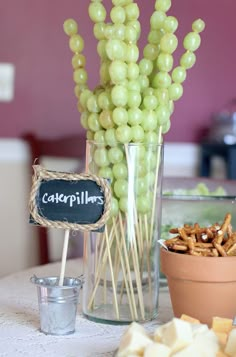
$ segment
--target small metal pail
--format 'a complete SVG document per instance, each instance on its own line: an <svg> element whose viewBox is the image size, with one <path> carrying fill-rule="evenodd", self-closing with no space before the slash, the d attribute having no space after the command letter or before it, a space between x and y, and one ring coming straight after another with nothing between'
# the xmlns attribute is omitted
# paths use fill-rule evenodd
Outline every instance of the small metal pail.
<svg viewBox="0 0 236 357"><path fill-rule="evenodd" d="M40 278L33 276L30 280L37 288L40 317L40 329L42 333L53 335L65 335L75 333L75 325L78 302L79 292L83 285L82 279L78 278L64 277L63 286L59 286L59 277L44 277Z"/></svg>

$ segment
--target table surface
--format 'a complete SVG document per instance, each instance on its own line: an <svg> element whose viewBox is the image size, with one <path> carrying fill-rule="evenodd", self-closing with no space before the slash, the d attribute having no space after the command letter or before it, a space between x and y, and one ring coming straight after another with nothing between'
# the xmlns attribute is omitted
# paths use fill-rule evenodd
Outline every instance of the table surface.
<svg viewBox="0 0 236 357"><path fill-rule="evenodd" d="M52 336L43 334L39 330L39 313L36 287L30 281L31 276L35 275L39 277L56 275L60 275L60 263L54 263L35 267L8 276L0 279L0 357L16 357L20 356L29 357L66 357L113 356L115 349L118 347L120 339L127 326L117 325L110 325L89 321L83 316L82 311L81 304L78 305L78 310L76 320L76 330L74 334L63 336ZM145 328L152 333L155 327L168 321L173 317L168 290L165 288L160 290L159 307L159 311L158 318L145 324ZM74 259L67 262L65 275L75 277L80 276L83 272L83 263L81 259Z"/></svg>

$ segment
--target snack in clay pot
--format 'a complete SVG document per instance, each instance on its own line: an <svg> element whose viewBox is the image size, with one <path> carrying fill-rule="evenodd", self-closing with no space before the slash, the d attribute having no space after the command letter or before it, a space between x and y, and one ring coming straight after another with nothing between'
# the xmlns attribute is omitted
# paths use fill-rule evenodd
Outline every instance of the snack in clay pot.
<svg viewBox="0 0 236 357"><path fill-rule="evenodd" d="M196 223L192 226L186 224L182 227L177 228L173 228L168 232L175 234L175 237L167 240L164 243L169 250L175 252L188 254L196 256L208 256L217 257L236 256L236 232L233 232L231 222L231 214L227 213L224 218L224 222L220 225L216 223L209 227L200 227L198 223Z"/></svg>
<svg viewBox="0 0 236 357"><path fill-rule="evenodd" d="M150 336L140 324L133 322L127 329L121 339L119 348L115 357L136 357L140 356L147 357L196 357L219 357L236 356L236 328L233 328L233 320L217 317L213 317L211 329L206 324L201 324L199 320L193 318L187 315L182 315L181 318L174 318L169 322L163 325L157 327L153 334Z"/></svg>

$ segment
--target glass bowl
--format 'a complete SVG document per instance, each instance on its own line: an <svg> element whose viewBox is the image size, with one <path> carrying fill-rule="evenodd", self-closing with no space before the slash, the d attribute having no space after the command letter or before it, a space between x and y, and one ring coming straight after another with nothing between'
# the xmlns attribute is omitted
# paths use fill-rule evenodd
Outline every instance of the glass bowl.
<svg viewBox="0 0 236 357"><path fill-rule="evenodd" d="M201 226L209 226L215 223L222 223L226 214L227 213L231 213L232 217L231 223L234 231L236 228L236 180L223 180L208 178L196 177L192 178L172 177L164 177L163 181L162 198L162 216L161 239L166 239L174 236L169 233L169 229L173 227L180 227L186 224L192 224L197 223Z"/></svg>

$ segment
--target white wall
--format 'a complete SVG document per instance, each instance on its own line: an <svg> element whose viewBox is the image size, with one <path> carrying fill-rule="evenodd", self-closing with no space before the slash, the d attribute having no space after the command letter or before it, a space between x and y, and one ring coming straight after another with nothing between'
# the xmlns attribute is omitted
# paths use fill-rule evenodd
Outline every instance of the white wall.
<svg viewBox="0 0 236 357"><path fill-rule="evenodd" d="M0 245L0 277L38 264L38 244L34 227L28 223L29 212L28 211L28 202L31 185L31 176L30 155L27 145L19 139L0 139ZM189 177L198 175L199 147L194 144L168 144L165 145L164 176L184 176ZM62 249L64 232L60 230L53 230L51 236L50 244L52 249L52 260L60 259ZM46 159L43 164L46 168L58 170L69 170L78 169L78 163L73 160L69 161L58 161ZM216 166L216 176L218 169L219 176L223 174L222 163L218 162Z"/></svg>

